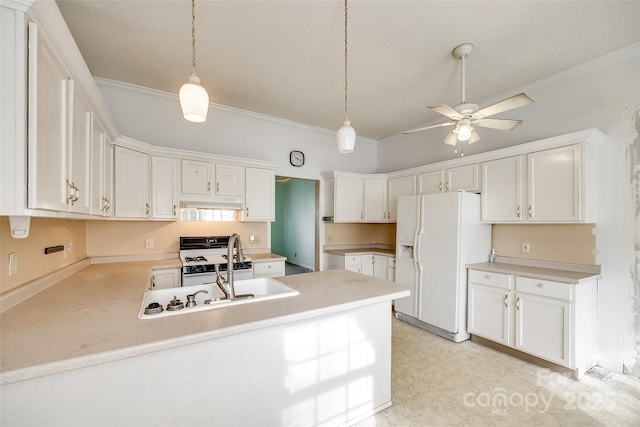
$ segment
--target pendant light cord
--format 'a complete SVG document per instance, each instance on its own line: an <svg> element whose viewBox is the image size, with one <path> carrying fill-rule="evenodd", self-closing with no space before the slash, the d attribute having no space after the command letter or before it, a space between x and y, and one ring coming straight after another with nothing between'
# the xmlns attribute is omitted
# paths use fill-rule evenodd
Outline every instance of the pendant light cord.
<svg viewBox="0 0 640 427"><path fill-rule="evenodd" d="M348 108L348 76L347 72L348 62L348 17L347 0L345 0L344 3L344 61L345 65L344 69L345 89L344 93L345 115L345 120L348 120L348 116L347 112Z"/></svg>
<svg viewBox="0 0 640 427"><path fill-rule="evenodd" d="M195 34L195 0L192 0L192 74L195 74L196 68L196 50L195 43L196 45Z"/></svg>

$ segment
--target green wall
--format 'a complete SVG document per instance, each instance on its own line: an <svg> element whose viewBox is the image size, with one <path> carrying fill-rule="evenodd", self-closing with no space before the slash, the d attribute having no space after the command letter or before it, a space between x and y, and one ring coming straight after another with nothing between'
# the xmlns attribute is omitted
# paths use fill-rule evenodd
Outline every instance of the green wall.
<svg viewBox="0 0 640 427"><path fill-rule="evenodd" d="M276 182L276 221L271 224L271 252L287 257L289 262L311 269L315 269L315 250L316 182L312 180L290 178L287 182Z"/></svg>

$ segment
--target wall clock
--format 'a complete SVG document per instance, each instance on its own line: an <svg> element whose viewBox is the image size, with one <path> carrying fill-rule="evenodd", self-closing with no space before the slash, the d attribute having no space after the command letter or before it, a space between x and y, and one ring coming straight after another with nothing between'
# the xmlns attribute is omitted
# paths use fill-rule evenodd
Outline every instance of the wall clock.
<svg viewBox="0 0 640 427"><path fill-rule="evenodd" d="M305 161L305 157L304 153L300 151L295 150L290 152L290 164L295 167L300 167L304 165Z"/></svg>

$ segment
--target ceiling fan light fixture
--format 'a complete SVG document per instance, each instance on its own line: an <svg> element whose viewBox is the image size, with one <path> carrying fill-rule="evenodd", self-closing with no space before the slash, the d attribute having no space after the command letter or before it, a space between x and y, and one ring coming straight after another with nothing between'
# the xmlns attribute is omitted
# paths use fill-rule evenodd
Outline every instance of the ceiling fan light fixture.
<svg viewBox="0 0 640 427"><path fill-rule="evenodd" d="M470 124L467 119L467 122L463 121L459 124L458 129L457 136L459 141L467 141L471 137L471 133L473 129L470 125Z"/></svg>
<svg viewBox="0 0 640 427"><path fill-rule="evenodd" d="M209 104L209 99L207 91L200 85L200 80L195 74L191 74L187 83L183 84L179 92L180 103L184 118L189 121L194 122L202 122L206 121Z"/></svg>
<svg viewBox="0 0 640 427"><path fill-rule="evenodd" d="M200 80L196 75L195 20L195 0L192 0L192 73L189 77L187 82L183 84L179 92L179 99L184 118L189 121L194 122L202 122L206 121L209 105L209 97L207 91L200 85Z"/></svg>

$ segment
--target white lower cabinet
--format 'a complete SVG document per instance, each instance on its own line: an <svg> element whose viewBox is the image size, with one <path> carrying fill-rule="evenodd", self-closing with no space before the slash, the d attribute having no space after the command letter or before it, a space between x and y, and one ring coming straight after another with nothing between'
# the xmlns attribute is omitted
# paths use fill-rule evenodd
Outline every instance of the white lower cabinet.
<svg viewBox="0 0 640 427"><path fill-rule="evenodd" d="M345 259L345 263L344 268L348 271L352 271L358 273L362 273L362 256L360 255L348 255L344 257Z"/></svg>
<svg viewBox="0 0 640 427"><path fill-rule="evenodd" d="M597 284L596 280L578 284L570 284L511 275L469 270L468 289L468 331L472 334L505 345L576 371L579 378L596 363L596 348Z"/></svg>
<svg viewBox="0 0 640 427"><path fill-rule="evenodd" d="M284 259L279 259L277 260L262 261L258 262L254 261L252 265L253 265L253 274L254 278L269 277L281 277L285 275L285 263Z"/></svg>
<svg viewBox="0 0 640 427"><path fill-rule="evenodd" d="M371 254L361 255L361 273L369 276L383 279L387 279L387 269L388 263L387 261L388 257L380 255Z"/></svg>
<svg viewBox="0 0 640 427"><path fill-rule="evenodd" d="M370 253L350 254L342 255L326 253L327 264L327 269L344 269L369 276L383 279L393 281L395 280L395 257Z"/></svg>
<svg viewBox="0 0 640 427"><path fill-rule="evenodd" d="M160 289L164 289L176 287L181 287L181 272L180 268L153 268L150 283L149 289L153 290Z"/></svg>

